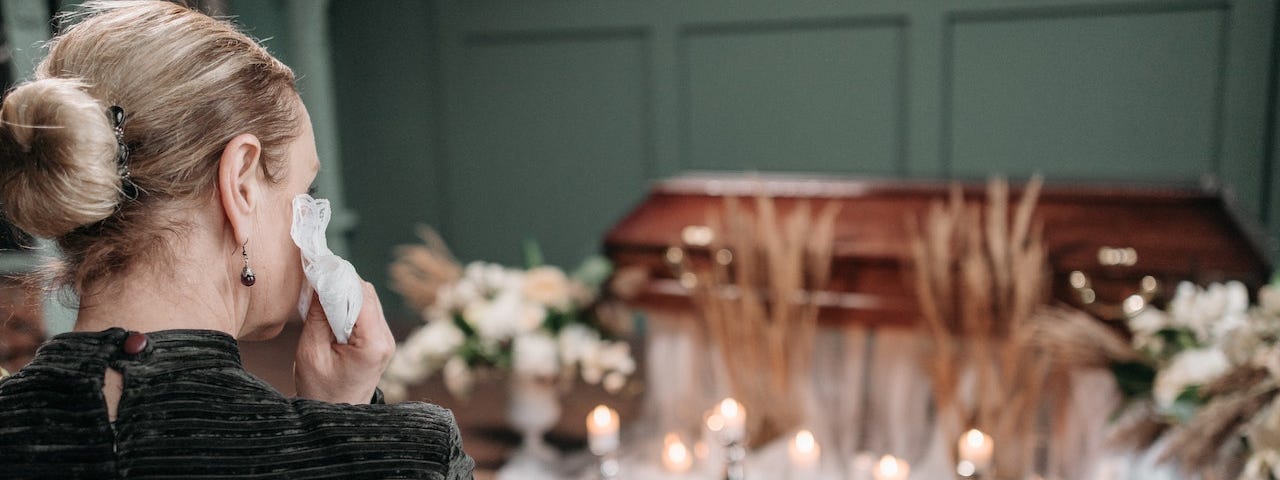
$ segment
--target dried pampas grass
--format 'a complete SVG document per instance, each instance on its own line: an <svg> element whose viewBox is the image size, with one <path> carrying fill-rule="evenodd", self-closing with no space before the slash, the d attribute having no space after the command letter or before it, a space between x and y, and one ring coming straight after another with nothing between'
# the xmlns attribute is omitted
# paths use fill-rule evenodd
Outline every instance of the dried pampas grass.
<svg viewBox="0 0 1280 480"><path fill-rule="evenodd" d="M989 182L986 203L980 206L968 204L960 187L954 185L947 202L934 202L922 218L907 218L916 295L931 348L926 354L925 365L931 379L939 415L945 425L980 428L996 440L996 469L1002 476L1028 472L1034 459L1036 422L1045 392L1063 388L1048 382L1060 377L1036 336L1037 315L1048 298L1049 277L1041 224L1033 217L1042 182L1037 177L1028 184L1011 215L1009 186L1003 179ZM973 377L972 395L959 395L963 381ZM959 436L959 430L947 434Z"/></svg>
<svg viewBox="0 0 1280 480"><path fill-rule="evenodd" d="M401 294L409 305L420 311L424 310L435 303L439 289L443 286L454 282L462 276L462 268L452 254L439 234L429 227L419 226L418 235L423 243L396 247L396 259L389 268L391 283L391 289Z"/></svg>
<svg viewBox="0 0 1280 480"><path fill-rule="evenodd" d="M761 445L796 427L803 418L802 403L796 396L796 382L809 368L819 312L818 304L810 301L810 293L824 289L830 278L835 220L840 205L832 201L815 214L808 203L800 203L784 214L770 197L756 197L751 209L736 198L726 198L723 211L710 213L707 224L715 234L709 244L710 262L696 262L683 254L675 266L704 320L706 335L717 349L725 366L732 395L753 414L748 415L749 444Z"/></svg>

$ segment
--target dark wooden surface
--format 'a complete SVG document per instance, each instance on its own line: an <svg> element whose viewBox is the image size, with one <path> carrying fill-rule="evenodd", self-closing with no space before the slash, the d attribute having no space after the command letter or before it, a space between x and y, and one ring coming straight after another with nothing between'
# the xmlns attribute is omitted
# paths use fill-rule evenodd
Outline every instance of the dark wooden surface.
<svg viewBox="0 0 1280 480"><path fill-rule="evenodd" d="M908 276L910 255L908 250L906 220L913 216L923 216L932 202L946 200L951 185L939 182L894 182L806 178L790 176L699 175L675 178L656 184L646 199L609 232L604 243L608 254L619 267L641 266L654 278L638 302L642 306L687 304L687 299L664 259L666 248L682 244L682 231L689 225L705 225L709 216L722 210L725 197L737 196L749 207L755 194L765 193L775 198L779 211L785 212L806 201L816 210L829 200L842 204L835 231L831 307L823 310L823 322L854 322L907 326L918 316ZM1204 282L1236 279L1255 287L1266 281L1271 266L1258 227L1240 222L1228 202L1213 190L1191 187L1046 185L1039 199L1037 214L1043 221L1056 298L1064 302L1077 303L1066 279L1071 270L1081 270L1092 277L1102 301L1117 302L1136 290L1140 279L1148 274L1161 281L1166 293L1180 280ZM1133 266L1103 266L1097 257L1100 247L1133 248L1139 257ZM985 198L985 184L963 184L965 201L976 203ZM705 257L706 252L690 246L690 255ZM1012 189L1013 204L1022 192L1016 186Z"/></svg>

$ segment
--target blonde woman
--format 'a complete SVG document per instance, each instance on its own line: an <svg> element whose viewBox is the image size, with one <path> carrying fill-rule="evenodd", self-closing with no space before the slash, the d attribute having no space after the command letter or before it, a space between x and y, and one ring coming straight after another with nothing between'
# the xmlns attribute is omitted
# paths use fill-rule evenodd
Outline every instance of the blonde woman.
<svg viewBox="0 0 1280 480"><path fill-rule="evenodd" d="M307 191L319 168L312 130L289 69L229 24L166 1L94 2L78 25L54 39L33 80L8 92L0 112L0 209L17 228L56 241L65 258L56 278L81 298L74 330L46 342L29 365L0 382L0 478L471 478L473 462L462 450L457 427L449 411L424 403L382 405L375 386L395 347L374 290L366 283L363 305L348 344L337 344L320 307L310 308L295 359L296 398L285 397L241 368L236 341L271 338L295 313L304 280L299 251L290 238L291 199Z"/></svg>

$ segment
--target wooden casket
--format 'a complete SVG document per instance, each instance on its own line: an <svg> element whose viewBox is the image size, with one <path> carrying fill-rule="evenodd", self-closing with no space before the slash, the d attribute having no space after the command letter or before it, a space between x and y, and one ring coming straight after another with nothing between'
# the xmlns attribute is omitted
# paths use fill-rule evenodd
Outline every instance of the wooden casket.
<svg viewBox="0 0 1280 480"><path fill-rule="evenodd" d="M762 194L773 198L781 211L807 201L817 207L830 200L843 204L836 222L831 291L823 294L821 321L825 324L855 323L879 326L910 326L918 316L910 281L907 218L924 214L932 201L945 201L953 184L945 182L888 181L753 174L749 175L693 174L656 182L645 200L609 231L605 241L606 252L619 268L638 267L647 270L651 278L634 302L642 309L691 309L688 297L667 260L668 249L677 245L692 256L706 256L709 215L723 208L725 197L751 198ZM1121 301L1143 291L1156 299L1168 297L1180 280L1202 283L1239 279L1253 290L1267 281L1271 264L1260 228L1238 215L1220 193L1210 188L1178 187L1066 185L1049 183L1041 191L1036 214L1043 223L1056 300L1117 319ZM979 202L985 197L985 183L961 184L966 201ZM1013 183L1010 190L1014 201L1021 195L1021 184Z"/></svg>

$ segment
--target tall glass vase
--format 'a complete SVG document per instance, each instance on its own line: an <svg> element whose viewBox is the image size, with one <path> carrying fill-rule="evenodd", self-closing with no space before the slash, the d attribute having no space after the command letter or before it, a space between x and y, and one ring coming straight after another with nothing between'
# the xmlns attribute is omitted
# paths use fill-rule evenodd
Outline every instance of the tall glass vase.
<svg viewBox="0 0 1280 480"><path fill-rule="evenodd" d="M499 480L530 480L557 479L561 477L556 469L560 455L545 442L544 436L559 420L562 410L556 385L551 379L515 374L508 381L508 422L521 434L522 444L498 473Z"/></svg>

